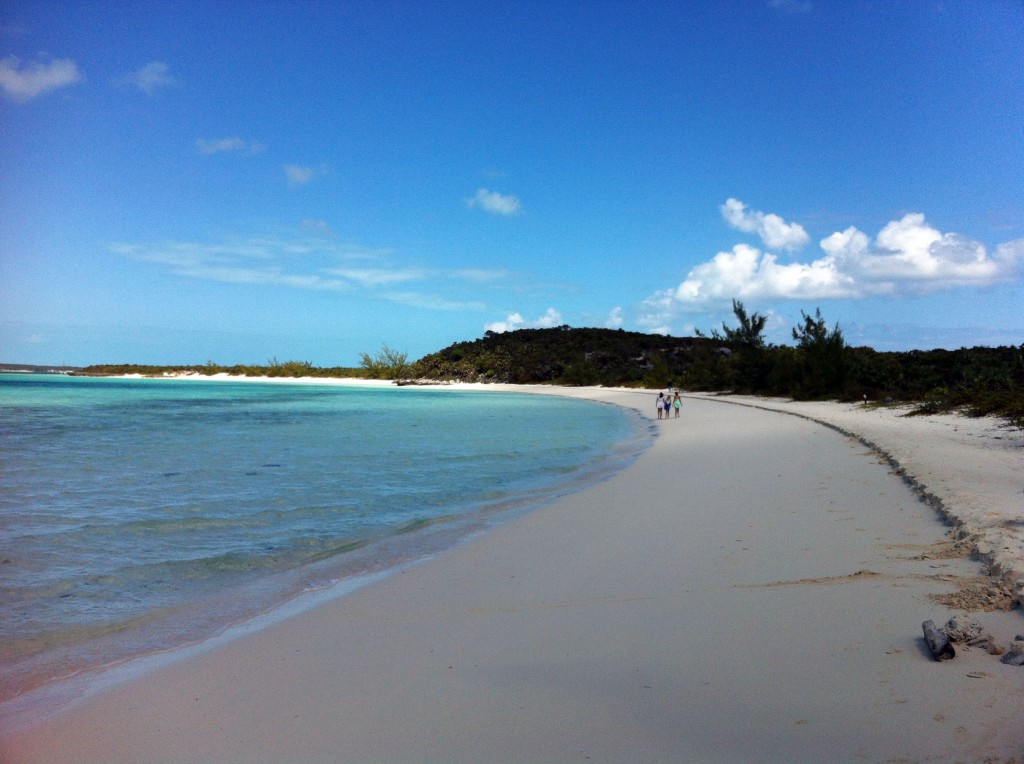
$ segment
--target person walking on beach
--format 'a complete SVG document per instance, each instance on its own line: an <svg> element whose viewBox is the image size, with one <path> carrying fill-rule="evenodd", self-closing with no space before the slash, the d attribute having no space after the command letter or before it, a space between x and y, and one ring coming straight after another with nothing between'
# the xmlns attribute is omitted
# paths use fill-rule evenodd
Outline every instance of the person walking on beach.
<svg viewBox="0 0 1024 764"><path fill-rule="evenodd" d="M656 403L657 417L660 421L663 417L663 402L664 394L659 391L658 397Z"/></svg>
<svg viewBox="0 0 1024 764"><path fill-rule="evenodd" d="M677 390L674 395L673 405L675 412L675 418L679 418L681 411L681 398L680 394Z"/></svg>
<svg viewBox="0 0 1024 764"><path fill-rule="evenodd" d="M667 394L663 398L664 416L665 419L669 419L672 403L672 398Z"/></svg>

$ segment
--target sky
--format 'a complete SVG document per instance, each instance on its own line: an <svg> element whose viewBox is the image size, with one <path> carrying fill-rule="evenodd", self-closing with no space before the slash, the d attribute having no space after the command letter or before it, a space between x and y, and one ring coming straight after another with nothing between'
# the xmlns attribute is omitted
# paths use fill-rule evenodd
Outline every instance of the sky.
<svg viewBox="0 0 1024 764"><path fill-rule="evenodd" d="M1024 322L1024 0L465 1L210 2L7 0L0 7L0 361L15 363L263 364L273 358L347 367L387 346L414 359L490 331L568 325L687 336L733 323L732 299L768 317L767 340L788 345L803 313L820 312L851 344L898 350L1022 344Z"/></svg>

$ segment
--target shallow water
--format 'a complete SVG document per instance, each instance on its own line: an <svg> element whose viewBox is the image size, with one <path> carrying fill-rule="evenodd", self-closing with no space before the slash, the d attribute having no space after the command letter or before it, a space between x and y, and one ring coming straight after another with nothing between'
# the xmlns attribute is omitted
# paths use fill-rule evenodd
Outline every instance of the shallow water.
<svg viewBox="0 0 1024 764"><path fill-rule="evenodd" d="M85 668L199 640L306 591L422 558L583 482L599 478L640 451L652 435L639 418L617 407L557 397L431 389L184 380L97 379L12 374L0 375L0 669L4 677L0 700Z"/></svg>

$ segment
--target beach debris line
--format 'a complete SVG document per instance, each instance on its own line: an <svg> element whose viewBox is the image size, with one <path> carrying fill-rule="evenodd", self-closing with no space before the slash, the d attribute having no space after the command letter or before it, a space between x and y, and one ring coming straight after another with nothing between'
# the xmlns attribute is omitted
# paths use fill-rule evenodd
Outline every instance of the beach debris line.
<svg viewBox="0 0 1024 764"><path fill-rule="evenodd" d="M993 636L985 631L983 626L975 619L963 613L950 618L940 630L931 619L921 623L924 637L931 653L937 662L957 657L954 644L961 645L964 649L977 648L983 649L991 655L1002 656L1001 662L1011 665L1024 666L1024 635L1017 634L1008 651L998 644Z"/></svg>
<svg viewBox="0 0 1024 764"><path fill-rule="evenodd" d="M981 624L976 619L964 614L952 616L942 630L953 643L962 644L968 648L977 647L984 649L992 655L1001 655L1006 651L997 644L993 636L985 631Z"/></svg>

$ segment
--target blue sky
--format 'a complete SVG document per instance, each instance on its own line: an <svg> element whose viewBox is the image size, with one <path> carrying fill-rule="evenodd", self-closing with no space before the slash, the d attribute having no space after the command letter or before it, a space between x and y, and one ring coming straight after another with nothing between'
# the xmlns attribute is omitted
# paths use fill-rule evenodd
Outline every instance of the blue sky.
<svg viewBox="0 0 1024 764"><path fill-rule="evenodd" d="M803 310L839 323L850 342L883 350L1024 343L1024 4L1018 0L724 0L720 2L53 2L8 1L0 14L0 360L29 363L263 363L273 357L349 366L386 344L415 358L491 330L567 324L686 335L730 321L732 297L769 317L769 340L786 343Z"/></svg>

